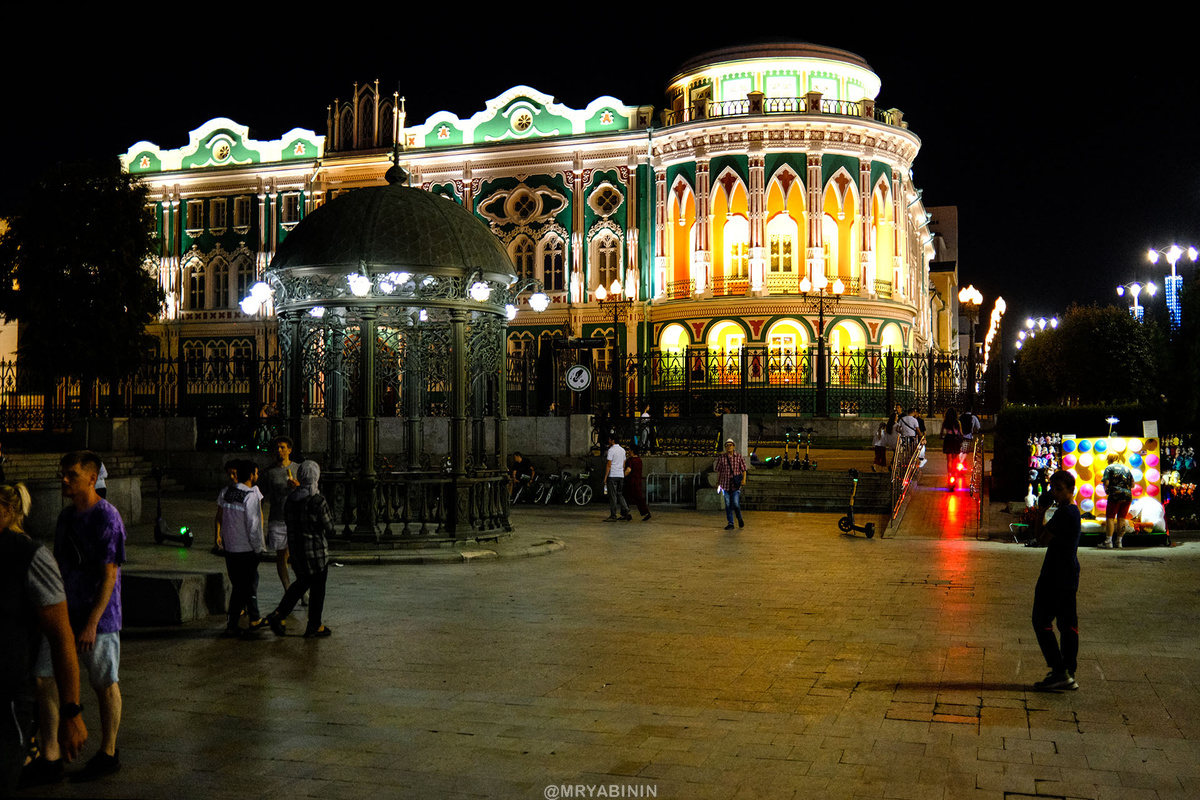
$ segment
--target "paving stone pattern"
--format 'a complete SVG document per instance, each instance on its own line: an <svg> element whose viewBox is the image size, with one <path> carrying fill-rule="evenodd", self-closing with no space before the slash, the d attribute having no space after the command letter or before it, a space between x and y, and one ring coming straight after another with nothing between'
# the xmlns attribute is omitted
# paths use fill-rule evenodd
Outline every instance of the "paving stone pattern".
<svg viewBox="0 0 1200 800"><path fill-rule="evenodd" d="M336 632L327 640L302 640L304 609L296 609L286 639L264 634L256 641L220 640L220 617L175 628L127 630L123 638L121 773L98 782L40 789L31 796L172 798L529 798L583 796L683 798L1082 798L1177 799L1200 797L1200 713L1197 612L1200 545L1082 552L1080 691L1047 695L1028 688L1047 672L1029 623L1033 589L1044 551L967 536L945 493L925 488L896 539L841 535L834 514L746 513L747 528L726 533L723 514L656 508L650 522L604 523L607 507L518 510L519 539L562 538L565 548L544 557L414 566L343 566L332 572L325 620ZM198 545L194 552L131 547L135 559L177 558L199 567L220 563ZM264 610L282 594L271 564L260 569ZM100 739L94 700L85 690L85 717L93 736L86 757Z"/></svg>

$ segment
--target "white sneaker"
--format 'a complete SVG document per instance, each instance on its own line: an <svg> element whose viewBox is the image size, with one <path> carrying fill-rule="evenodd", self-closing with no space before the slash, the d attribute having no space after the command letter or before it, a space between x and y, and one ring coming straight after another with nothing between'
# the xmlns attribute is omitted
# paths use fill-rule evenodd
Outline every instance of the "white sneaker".
<svg viewBox="0 0 1200 800"><path fill-rule="evenodd" d="M1098 548L1103 549L1113 549L1113 543L1109 540L1105 540L1097 545Z"/></svg>
<svg viewBox="0 0 1200 800"><path fill-rule="evenodd" d="M1121 538L1118 538L1114 540L1113 546L1116 548L1121 548L1123 547Z"/></svg>
<svg viewBox="0 0 1200 800"><path fill-rule="evenodd" d="M1078 684L1071 674L1066 671L1060 672L1050 671L1042 681L1036 682L1033 686L1034 689L1040 691L1073 691L1079 688Z"/></svg>

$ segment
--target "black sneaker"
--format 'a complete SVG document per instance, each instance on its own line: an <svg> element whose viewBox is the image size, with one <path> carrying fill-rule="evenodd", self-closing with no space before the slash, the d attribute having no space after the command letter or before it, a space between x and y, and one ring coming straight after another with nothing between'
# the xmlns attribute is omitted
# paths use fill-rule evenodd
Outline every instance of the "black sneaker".
<svg viewBox="0 0 1200 800"><path fill-rule="evenodd" d="M738 527L740 528L744 528L744 522L740 517L738 520Z"/></svg>
<svg viewBox="0 0 1200 800"><path fill-rule="evenodd" d="M629 514L625 514L620 517L620 521L632 521L633 517Z"/></svg>
<svg viewBox="0 0 1200 800"><path fill-rule="evenodd" d="M1078 684L1070 673L1065 671L1050 671L1042 681L1036 682L1033 686L1034 689L1040 691L1073 691L1079 688Z"/></svg>
<svg viewBox="0 0 1200 800"><path fill-rule="evenodd" d="M731 523L726 525L724 529L724 530L728 531L729 530L733 530L735 526Z"/></svg>
<svg viewBox="0 0 1200 800"><path fill-rule="evenodd" d="M62 759L51 761L39 756L21 770L18 785L19 789L29 788L57 783L64 778L64 763Z"/></svg>
<svg viewBox="0 0 1200 800"><path fill-rule="evenodd" d="M648 521L651 517L651 515L652 514L648 513L643 516L642 521Z"/></svg>
<svg viewBox="0 0 1200 800"><path fill-rule="evenodd" d="M121 764L119 758L119 749L112 756L101 751L88 761L83 769L72 777L72 782L86 782L98 779L115 773L121 769Z"/></svg>

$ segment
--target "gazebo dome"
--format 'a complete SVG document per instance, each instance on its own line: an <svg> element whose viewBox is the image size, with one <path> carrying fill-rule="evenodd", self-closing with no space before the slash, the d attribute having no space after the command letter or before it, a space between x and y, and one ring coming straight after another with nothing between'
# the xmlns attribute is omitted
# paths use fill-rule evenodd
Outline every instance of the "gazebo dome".
<svg viewBox="0 0 1200 800"><path fill-rule="evenodd" d="M306 269L330 273L378 272L395 270L465 276L480 270L491 277L509 276L509 282L515 278L512 264L496 236L467 210L444 197L396 183L384 186L359 188L340 195L305 217L281 243L269 269L274 270Z"/></svg>

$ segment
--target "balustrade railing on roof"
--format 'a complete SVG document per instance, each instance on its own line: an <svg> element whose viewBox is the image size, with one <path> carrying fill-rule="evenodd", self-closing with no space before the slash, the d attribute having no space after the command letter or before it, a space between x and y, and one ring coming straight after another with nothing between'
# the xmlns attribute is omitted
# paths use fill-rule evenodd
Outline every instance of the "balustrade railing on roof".
<svg viewBox="0 0 1200 800"><path fill-rule="evenodd" d="M699 101L685 108L661 111L662 125L667 127L683 123L707 119L746 116L756 114L804 114L811 113L868 119L895 127L904 127L903 114L897 109L881 109L875 106L874 101L865 99L856 101L821 98L820 92L804 97L762 97L759 112L755 103L748 99L713 101Z"/></svg>

